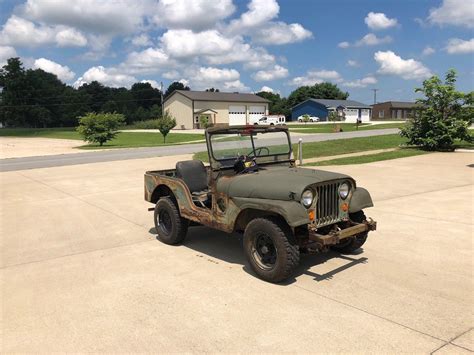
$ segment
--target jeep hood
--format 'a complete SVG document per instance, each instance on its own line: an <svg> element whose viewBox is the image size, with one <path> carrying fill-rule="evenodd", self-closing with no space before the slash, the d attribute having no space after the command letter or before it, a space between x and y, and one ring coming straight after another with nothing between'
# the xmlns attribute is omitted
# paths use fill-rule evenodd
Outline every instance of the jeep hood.
<svg viewBox="0 0 474 355"><path fill-rule="evenodd" d="M302 193L307 186L324 182L345 179L354 180L346 175L327 171L301 168L275 167L253 173L219 178L217 182L217 191L233 197L256 198L278 200L294 200L299 201Z"/></svg>

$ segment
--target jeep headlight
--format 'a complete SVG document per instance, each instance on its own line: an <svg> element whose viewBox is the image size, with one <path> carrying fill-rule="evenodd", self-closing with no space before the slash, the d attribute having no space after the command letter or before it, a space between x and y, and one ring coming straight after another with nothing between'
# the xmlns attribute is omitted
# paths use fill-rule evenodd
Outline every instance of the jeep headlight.
<svg viewBox="0 0 474 355"><path fill-rule="evenodd" d="M308 208L312 205L314 197L313 191L308 189L303 192L301 199L301 203L307 208Z"/></svg>
<svg viewBox="0 0 474 355"><path fill-rule="evenodd" d="M350 185L346 182L345 182L341 184L339 188L339 195L343 200L347 198L349 194L350 190Z"/></svg>

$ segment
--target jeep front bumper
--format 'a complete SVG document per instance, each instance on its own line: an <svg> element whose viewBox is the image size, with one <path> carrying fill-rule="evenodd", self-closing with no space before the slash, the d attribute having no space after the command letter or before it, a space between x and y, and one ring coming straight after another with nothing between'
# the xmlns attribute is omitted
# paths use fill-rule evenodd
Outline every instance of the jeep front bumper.
<svg viewBox="0 0 474 355"><path fill-rule="evenodd" d="M311 229L309 231L309 239L317 244L321 248L332 245L338 244L341 240L352 237L364 232L376 230L377 223L369 218L369 220L359 224L354 224L346 228L332 231L325 235L317 233L317 230Z"/></svg>

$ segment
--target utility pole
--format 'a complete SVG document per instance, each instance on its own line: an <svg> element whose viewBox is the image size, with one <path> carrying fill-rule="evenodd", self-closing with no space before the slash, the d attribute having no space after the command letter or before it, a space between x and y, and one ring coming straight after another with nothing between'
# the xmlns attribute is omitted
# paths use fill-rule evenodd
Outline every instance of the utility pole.
<svg viewBox="0 0 474 355"><path fill-rule="evenodd" d="M161 98L161 104L162 118L164 117L164 113L163 98L163 82L160 82L160 86Z"/></svg>
<svg viewBox="0 0 474 355"><path fill-rule="evenodd" d="M374 93L374 104L378 103L377 102L376 97L377 99L377 91L379 91L379 89L371 89Z"/></svg>

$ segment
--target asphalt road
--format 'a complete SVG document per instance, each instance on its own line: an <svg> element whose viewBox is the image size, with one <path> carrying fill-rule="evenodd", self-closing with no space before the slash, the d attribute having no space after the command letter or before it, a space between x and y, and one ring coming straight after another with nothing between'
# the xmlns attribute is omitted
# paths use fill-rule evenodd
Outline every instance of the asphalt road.
<svg viewBox="0 0 474 355"><path fill-rule="evenodd" d="M207 150L205 143L198 144L188 144L164 146L145 148L115 149L107 150L97 152L87 152L76 154L68 154L20 158L4 159L0 159L0 172L41 168L83 164L111 161L116 161L164 156L169 156L183 154L191 154ZM372 136L385 135L397 133L400 130L396 129L385 129L347 132L318 134L292 134L292 142L297 143L300 137L305 142L315 142L332 140L337 139ZM279 140L274 142L269 142L268 145L282 144ZM233 145L237 146L238 143L233 143L229 142L229 149Z"/></svg>
<svg viewBox="0 0 474 355"><path fill-rule="evenodd" d="M240 353L451 354L470 354L474 351L473 278L473 204L472 153L434 153L414 157L357 165L324 168L352 176L372 194L375 206L364 212L379 223L357 255L332 254L303 255L294 276L283 284L275 285L261 281L250 270L243 254L241 235L227 234L202 227L190 227L183 246L170 246L157 241L153 226L153 213L146 210L153 205L143 201L143 170L172 168L178 160L187 159L192 155L141 159L0 173L0 353Z"/></svg>

